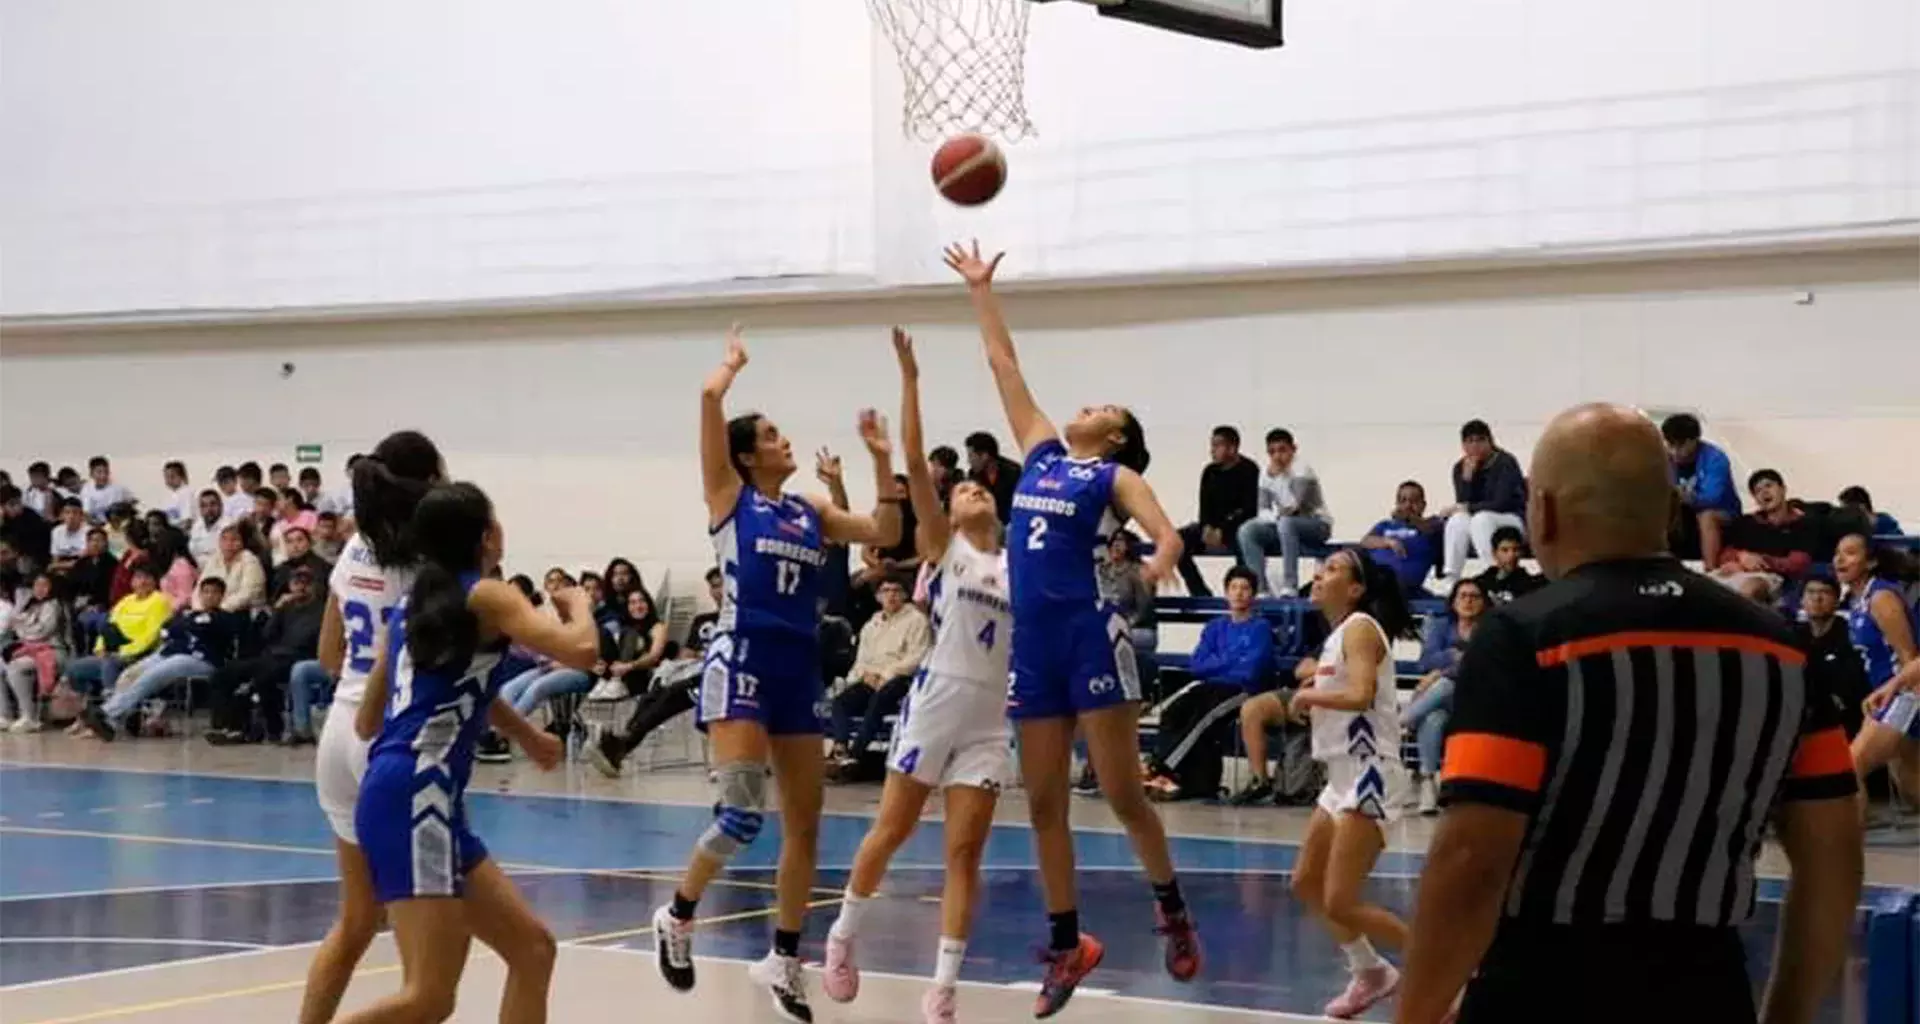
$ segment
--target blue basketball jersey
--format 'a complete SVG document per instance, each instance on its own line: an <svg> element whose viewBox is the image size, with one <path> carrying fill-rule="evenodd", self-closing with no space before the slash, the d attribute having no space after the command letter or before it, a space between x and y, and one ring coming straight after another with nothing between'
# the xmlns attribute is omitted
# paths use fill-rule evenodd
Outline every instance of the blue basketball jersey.
<svg viewBox="0 0 1920 1024"><path fill-rule="evenodd" d="M1892 678L1897 670L1896 653L1871 613L1870 606L1875 596L1883 592L1890 592L1906 606L1901 590L1897 585L1884 579L1874 578L1847 606L1846 615L1851 643L1858 652L1870 686L1877 687ZM1908 608L1909 623L1914 621L1913 610Z"/></svg>
<svg viewBox="0 0 1920 1024"><path fill-rule="evenodd" d="M817 642L822 571L827 559L818 515L811 505L793 494L770 499L752 487L743 487L731 515L712 531L717 558L724 577L724 595L717 628L726 633L771 634Z"/></svg>
<svg viewBox="0 0 1920 1024"><path fill-rule="evenodd" d="M1116 464L1103 459L1073 459L1059 439L1049 439L1030 450L1012 504L1007 543L1011 601L1017 621L1031 615L1044 614L1065 605L1096 606L1101 600L1096 569L1105 558L1105 541L1121 523L1112 503Z"/></svg>
<svg viewBox="0 0 1920 1024"><path fill-rule="evenodd" d="M477 651L463 666L424 670L415 665L406 646L407 600L402 601L388 629L388 662L390 697L384 723L369 752L369 763L393 756L411 760L416 779L442 773L456 795L464 789L471 772L475 744L485 726L488 710L506 676L499 670L508 645L504 637ZM461 579L462 591L469 594L481 577L473 573Z"/></svg>

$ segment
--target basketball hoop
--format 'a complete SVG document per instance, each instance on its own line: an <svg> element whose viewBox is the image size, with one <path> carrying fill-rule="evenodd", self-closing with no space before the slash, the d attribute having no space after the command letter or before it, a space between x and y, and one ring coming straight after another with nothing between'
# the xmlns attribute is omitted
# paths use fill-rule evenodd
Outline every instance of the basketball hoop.
<svg viewBox="0 0 1920 1024"><path fill-rule="evenodd" d="M1024 106L1023 86L1028 0L868 0L876 24L886 34L897 55L904 82L903 129L909 135L930 140L968 131L999 136L1013 142L1035 131Z"/></svg>

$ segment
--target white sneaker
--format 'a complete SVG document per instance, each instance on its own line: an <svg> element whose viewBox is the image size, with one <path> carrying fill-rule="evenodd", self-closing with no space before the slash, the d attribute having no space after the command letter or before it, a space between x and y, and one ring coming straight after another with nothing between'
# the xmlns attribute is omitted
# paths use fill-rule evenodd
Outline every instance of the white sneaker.
<svg viewBox="0 0 1920 1024"><path fill-rule="evenodd" d="M926 1024L955 1024L957 1017L957 998L954 986L937 985L928 989L922 999L922 1010Z"/></svg>
<svg viewBox="0 0 1920 1024"><path fill-rule="evenodd" d="M770 952L767 957L749 967L749 975L752 980L768 989L771 995L774 1008L780 1016L797 1024L812 1024L813 1016L807 1000L802 965L798 957L789 957Z"/></svg>
<svg viewBox="0 0 1920 1024"><path fill-rule="evenodd" d="M15 720L0 714L0 730L6 730L10 731L15 722Z"/></svg>
<svg viewBox="0 0 1920 1024"><path fill-rule="evenodd" d="M684 992L693 989L696 980L692 952L694 925L690 922L683 922L673 917L668 906L662 906L655 911L652 922L656 945L657 964L663 978L673 990Z"/></svg>
<svg viewBox="0 0 1920 1024"><path fill-rule="evenodd" d="M1419 795L1418 810L1421 815L1436 815L1440 809L1437 797L1437 786L1433 779L1428 778L1421 780L1418 784Z"/></svg>
<svg viewBox="0 0 1920 1024"><path fill-rule="evenodd" d="M36 733L42 730L43 724L39 719L23 718L12 723L8 729L11 734L25 734Z"/></svg>

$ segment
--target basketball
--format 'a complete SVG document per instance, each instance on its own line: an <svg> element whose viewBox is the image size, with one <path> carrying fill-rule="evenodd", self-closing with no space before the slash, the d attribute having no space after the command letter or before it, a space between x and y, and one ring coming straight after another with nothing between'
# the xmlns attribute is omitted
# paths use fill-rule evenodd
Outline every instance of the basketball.
<svg viewBox="0 0 1920 1024"><path fill-rule="evenodd" d="M949 201L962 206L977 206L992 200L1000 191L1006 180L1006 163L1003 153L995 142L986 136L969 133L950 138L941 145L932 157L931 174L937 189Z"/></svg>

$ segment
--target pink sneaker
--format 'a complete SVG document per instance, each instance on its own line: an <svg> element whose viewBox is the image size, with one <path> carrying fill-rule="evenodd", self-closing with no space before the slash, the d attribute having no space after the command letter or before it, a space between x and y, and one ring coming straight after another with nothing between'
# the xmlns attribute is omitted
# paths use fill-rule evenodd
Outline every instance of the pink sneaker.
<svg viewBox="0 0 1920 1024"><path fill-rule="evenodd" d="M826 954L823 972L823 990L834 1002L847 1003L855 999L859 989L860 977L854 954L853 939L841 937L829 932L826 943Z"/></svg>
<svg viewBox="0 0 1920 1024"><path fill-rule="evenodd" d="M954 987L936 985L928 990L923 997L922 1004L923 1015L926 1024L955 1024L957 1008L956 992Z"/></svg>
<svg viewBox="0 0 1920 1024"><path fill-rule="evenodd" d="M1380 966L1366 969L1355 974L1344 992L1325 1005L1324 1014L1335 1019L1352 1019L1395 993L1401 980L1400 972L1391 964L1383 962Z"/></svg>

